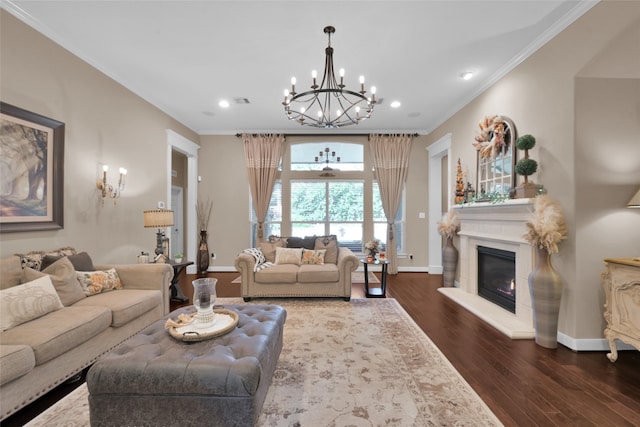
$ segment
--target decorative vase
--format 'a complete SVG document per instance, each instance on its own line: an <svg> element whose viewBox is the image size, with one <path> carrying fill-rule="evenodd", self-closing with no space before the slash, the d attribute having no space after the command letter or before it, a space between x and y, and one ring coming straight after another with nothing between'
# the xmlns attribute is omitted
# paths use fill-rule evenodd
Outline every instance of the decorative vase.
<svg viewBox="0 0 640 427"><path fill-rule="evenodd" d="M207 230L200 230L200 240L197 259L197 264L198 270L200 274L205 274L209 266L209 253L207 239Z"/></svg>
<svg viewBox="0 0 640 427"><path fill-rule="evenodd" d="M444 246L442 251L443 271L443 287L452 287L454 283L455 276L458 258L458 251L453 244L453 237L447 237L445 246Z"/></svg>
<svg viewBox="0 0 640 427"><path fill-rule="evenodd" d="M557 342L558 320L563 286L563 282L561 277L554 269L551 263L551 254L545 249L536 247L536 255L537 259L535 268L529 275L528 280L532 303L535 327L535 342L539 345L546 348L553 349L557 348Z"/></svg>
<svg viewBox="0 0 640 427"><path fill-rule="evenodd" d="M215 320L215 315L213 309L216 299L216 289L217 279L213 278L200 278L191 282L194 288L193 303L197 310L194 326L202 329L207 328L213 325Z"/></svg>

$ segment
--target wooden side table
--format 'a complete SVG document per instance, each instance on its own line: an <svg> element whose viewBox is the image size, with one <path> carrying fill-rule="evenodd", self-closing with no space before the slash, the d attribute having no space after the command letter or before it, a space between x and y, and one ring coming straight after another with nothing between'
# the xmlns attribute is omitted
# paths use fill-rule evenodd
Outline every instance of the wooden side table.
<svg viewBox="0 0 640 427"><path fill-rule="evenodd" d="M602 282L605 292L606 299L604 316L607 323L604 334L609 343L611 352L606 355L611 362L616 362L618 355L615 340L617 339L631 345L640 351L640 261L628 258L608 258L604 260L606 264L606 271L602 273Z"/></svg>
<svg viewBox="0 0 640 427"><path fill-rule="evenodd" d="M365 259L360 259L360 261L364 266L364 272L365 294L366 298L386 298L386 279L389 260L376 260L369 262ZM368 265L381 265L381 286L378 288L369 288L368 277Z"/></svg>
<svg viewBox="0 0 640 427"><path fill-rule="evenodd" d="M183 292L179 285L179 277L182 271L189 265L195 264L191 261L183 261L179 263L171 261L170 264L173 268L174 272L170 287L171 293L171 301L188 302L189 299Z"/></svg>

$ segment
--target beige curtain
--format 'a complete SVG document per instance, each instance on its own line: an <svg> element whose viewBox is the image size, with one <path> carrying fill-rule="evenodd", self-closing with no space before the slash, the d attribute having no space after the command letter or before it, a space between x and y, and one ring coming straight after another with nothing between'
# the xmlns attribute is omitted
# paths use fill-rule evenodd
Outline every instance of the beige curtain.
<svg viewBox="0 0 640 427"><path fill-rule="evenodd" d="M403 187L406 180L412 141L412 136L404 134L394 135L385 135L371 134L369 140L369 144L378 183L383 207L387 220L387 234L386 255L390 263L388 269L388 274L397 274L397 251L395 237L395 225L394 220L396 216L402 196Z"/></svg>
<svg viewBox="0 0 640 427"><path fill-rule="evenodd" d="M283 150L285 138L283 135L258 135L242 134L244 149L245 159L254 209L258 223L256 234L256 242L264 241L264 222L268 209L277 173Z"/></svg>

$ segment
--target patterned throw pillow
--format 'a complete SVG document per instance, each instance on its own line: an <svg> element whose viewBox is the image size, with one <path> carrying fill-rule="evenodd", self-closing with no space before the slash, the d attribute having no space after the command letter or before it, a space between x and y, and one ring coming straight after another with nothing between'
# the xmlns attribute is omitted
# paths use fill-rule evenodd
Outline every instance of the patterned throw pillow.
<svg viewBox="0 0 640 427"><path fill-rule="evenodd" d="M113 290L123 289L123 286L115 268L103 271L76 272L78 280L82 286L85 295L89 296Z"/></svg>
<svg viewBox="0 0 640 427"><path fill-rule="evenodd" d="M317 265L324 264L324 259L326 251L325 249L319 250L313 250L303 249L302 258L301 264L313 264Z"/></svg>
<svg viewBox="0 0 640 427"><path fill-rule="evenodd" d="M274 266L275 264L271 262L268 261L258 266L256 271L260 271L267 268Z"/></svg>
<svg viewBox="0 0 640 427"><path fill-rule="evenodd" d="M266 262L266 259L261 249L259 248L250 248L242 250L242 253L246 253L253 256L255 261L254 266L254 272L259 271L259 267L264 263Z"/></svg>
<svg viewBox="0 0 640 427"><path fill-rule="evenodd" d="M337 264L339 247L336 235L329 235L316 238L314 250L326 249L326 252L324 262L327 263Z"/></svg>
<svg viewBox="0 0 640 427"><path fill-rule="evenodd" d="M289 264L300 265L302 256L303 248L285 248L277 247L276 250L275 264L281 265L282 264Z"/></svg>
<svg viewBox="0 0 640 427"><path fill-rule="evenodd" d="M52 251L35 251L29 252L25 254L17 254L21 259L22 268L32 268L36 270L41 270L41 266L42 260L45 256L64 256L73 255L77 254L77 250L72 247L62 247Z"/></svg>
<svg viewBox="0 0 640 427"><path fill-rule="evenodd" d="M63 308L63 304L58 296L49 276L47 275L29 282L0 291L0 330L3 331L42 316L53 311Z"/></svg>

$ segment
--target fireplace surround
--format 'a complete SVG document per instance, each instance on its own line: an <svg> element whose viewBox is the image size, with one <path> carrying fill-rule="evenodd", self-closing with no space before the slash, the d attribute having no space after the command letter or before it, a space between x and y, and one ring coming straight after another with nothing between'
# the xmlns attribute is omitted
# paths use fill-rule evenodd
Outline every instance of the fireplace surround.
<svg viewBox="0 0 640 427"><path fill-rule="evenodd" d="M535 335L531 299L528 287L528 277L534 266L534 249L522 236L526 231L526 223L530 220L533 207L533 199L514 199L499 203L477 203L454 206L460 222L459 241L459 280L453 288L438 288L441 292L479 317L512 339L532 339ZM478 246L515 253L515 313L510 311L481 297L478 292Z"/></svg>

